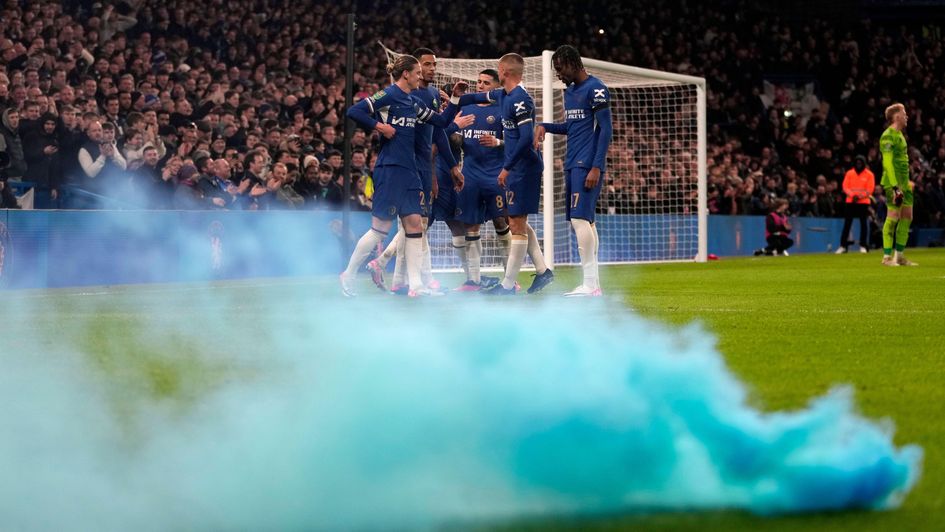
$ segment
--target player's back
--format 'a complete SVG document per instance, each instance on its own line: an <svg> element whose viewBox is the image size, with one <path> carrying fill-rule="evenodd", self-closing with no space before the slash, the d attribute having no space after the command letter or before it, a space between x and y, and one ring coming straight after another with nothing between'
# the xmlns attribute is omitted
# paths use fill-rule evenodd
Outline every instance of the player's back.
<svg viewBox="0 0 945 532"><path fill-rule="evenodd" d="M594 166L594 159L597 147L597 132L599 128L594 116L594 112L609 105L609 93L605 85L598 78L589 75L583 82L571 84L564 92L566 125L568 129L567 146L565 161L565 169L580 168L590 168Z"/></svg>
<svg viewBox="0 0 945 532"><path fill-rule="evenodd" d="M463 115L474 117L474 122L469 126L461 130L463 137L463 148L464 156L463 173L469 178L485 180L495 180L502 169L504 158L503 148L482 146L479 139L486 135L491 135L499 139L503 139L503 130L500 106L495 104L485 106L479 105L469 105L462 108Z"/></svg>

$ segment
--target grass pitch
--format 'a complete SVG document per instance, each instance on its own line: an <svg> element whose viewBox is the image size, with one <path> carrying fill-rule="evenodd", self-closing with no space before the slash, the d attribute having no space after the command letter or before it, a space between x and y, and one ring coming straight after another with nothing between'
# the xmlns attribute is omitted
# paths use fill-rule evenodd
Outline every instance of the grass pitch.
<svg viewBox="0 0 945 532"><path fill-rule="evenodd" d="M765 518L732 511L634 516L583 516L554 519L523 519L508 523L469 524L474 528L502 529L615 530L945 530L945 347L945 250L910 250L909 256L922 266L893 268L879 266L879 254L820 255L727 259L706 264L675 264L603 267L601 280L607 295L623 297L629 307L645 316L678 325L697 321L718 338L718 347L732 369L751 388L756 406L767 411L799 408L837 384L850 384L856 389L856 405L870 418L890 418L897 425L896 444L917 443L925 449L924 474L901 508L887 512L847 512ZM186 411L206 393L233 380L267 378L265 362L240 364L220 362L229 359L195 351L184 341L172 352L149 350L140 340L154 324L196 319L208 312L230 313L241 327L253 327L253 313L291 312L294 302L339 290L333 279L244 281L204 285L184 285L7 292L0 313L2 322L21 328L25 335L0 335L0 351L16 352L26 336L55 347L54 332L82 330L78 347L106 383L116 416L126 419L132 439L137 405L168 400ZM252 302L256 295L277 293L279 309L249 304L234 308L186 308L169 317L166 302L179 298L175 291L238 291L240 301ZM554 284L537 297L555 297L579 282L579 270L561 267ZM365 297L402 304L373 291L366 280L359 286ZM91 312L85 302L96 297L100 311ZM474 294L452 294L450 304L464 297L482 297ZM221 352L240 348L220 342ZM446 277L444 285L458 284L458 278ZM29 302L29 314L23 315L23 302Z"/></svg>

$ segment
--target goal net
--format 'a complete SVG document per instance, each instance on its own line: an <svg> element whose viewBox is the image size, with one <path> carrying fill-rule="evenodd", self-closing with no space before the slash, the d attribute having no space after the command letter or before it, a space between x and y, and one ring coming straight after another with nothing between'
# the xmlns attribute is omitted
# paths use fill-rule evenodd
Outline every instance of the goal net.
<svg viewBox="0 0 945 532"><path fill-rule="evenodd" d="M603 263L620 263L706 260L707 230L705 151L705 79L644 69L584 58L586 71L602 80L610 88L613 123L613 138L608 155L606 174L596 213L596 223L600 237L599 260ZM529 222L536 230L550 264L580 264L577 243L565 214L565 192L563 167L567 137L548 134L541 154L545 162L541 212L530 217ZM565 87L556 77L551 66L552 51L545 51L542 56L526 57L523 83L534 100L539 121L564 122L563 94ZM480 71L497 67L498 59L455 59L438 57L435 84L439 87L463 79L474 89ZM459 268L459 262L452 250L451 236L445 224L436 222L429 233L435 269ZM482 227L483 268L502 268L494 231L488 222ZM400 55L384 47L389 57Z"/></svg>

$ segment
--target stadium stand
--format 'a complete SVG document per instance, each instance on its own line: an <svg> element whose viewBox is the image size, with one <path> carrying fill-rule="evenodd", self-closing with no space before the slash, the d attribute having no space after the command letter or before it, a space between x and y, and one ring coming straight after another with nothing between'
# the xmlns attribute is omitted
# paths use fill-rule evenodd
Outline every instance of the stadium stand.
<svg viewBox="0 0 945 532"><path fill-rule="evenodd" d="M190 0L134 0L121 2L37 1L6 3L0 12L0 99L4 190L34 188L34 206L81 208L163 208L175 205L201 209L266 209L303 207L339 209L344 105L344 14L353 10L359 18L355 98L369 96L384 83L384 56L376 40L401 51L429 45L444 57L496 57L511 50L530 56L563 43L575 44L585 56L642 67L703 76L708 80L709 206L711 214L765 214L775 197L789 200L789 215L842 217L842 178L857 155L864 155L877 177L881 172L877 141L883 129L882 110L892 101L903 101L910 113L911 172L915 182L917 227L945 227L945 100L942 24L916 17L903 20L843 12L793 17L771 14L747 2L677 3L529 0L513 2L422 3L397 1L378 12L377 3ZM659 193L661 175L637 175L627 167L613 173L599 205L633 213L638 199ZM373 158L374 138L359 131L353 142L359 154L355 176L366 176L349 201L354 209L370 208L363 191ZM251 173L245 156L260 153L264 169ZM878 188L872 208L879 220L886 201ZM287 171L274 178L269 168L282 161ZM333 181L322 175L331 167Z"/></svg>

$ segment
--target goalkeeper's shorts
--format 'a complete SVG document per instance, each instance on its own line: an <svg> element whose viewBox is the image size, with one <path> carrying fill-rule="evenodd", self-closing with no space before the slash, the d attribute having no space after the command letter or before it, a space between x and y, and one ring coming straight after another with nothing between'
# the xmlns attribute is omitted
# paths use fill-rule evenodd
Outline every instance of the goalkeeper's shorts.
<svg viewBox="0 0 945 532"><path fill-rule="evenodd" d="M912 207L914 204L914 196L911 186L907 189L901 189L903 193L903 202L901 207ZM884 187L887 205L888 208L900 208L895 205L894 199L895 193L893 187Z"/></svg>

